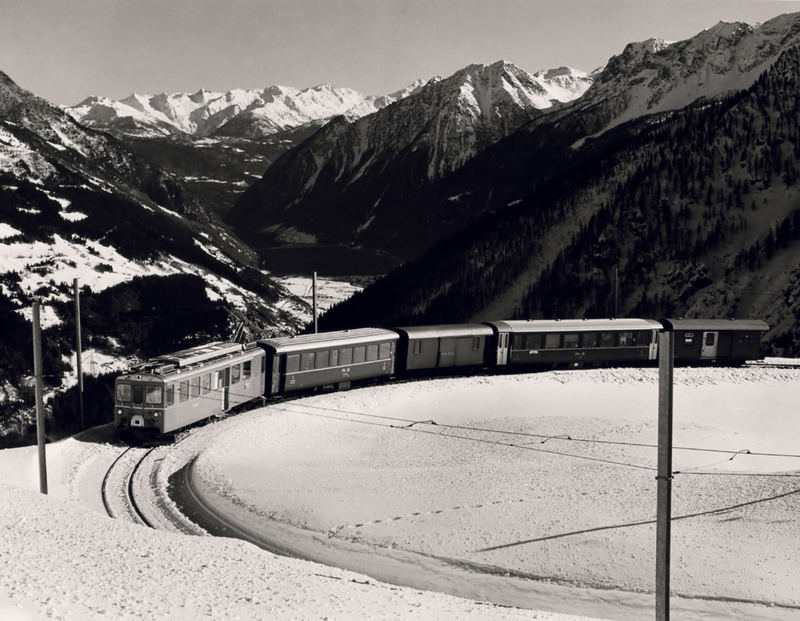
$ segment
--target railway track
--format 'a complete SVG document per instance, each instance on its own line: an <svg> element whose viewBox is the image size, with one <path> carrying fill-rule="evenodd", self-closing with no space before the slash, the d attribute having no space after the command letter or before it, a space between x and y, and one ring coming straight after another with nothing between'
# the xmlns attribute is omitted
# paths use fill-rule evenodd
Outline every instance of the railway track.
<svg viewBox="0 0 800 621"><path fill-rule="evenodd" d="M107 513L111 517L124 520L151 528L193 535L202 535L206 532L183 515L171 501L159 480L161 464L170 446L158 446L150 448L129 447L122 450L109 467L102 481L101 492L103 503Z"/></svg>
<svg viewBox="0 0 800 621"><path fill-rule="evenodd" d="M153 524L146 516L142 509L137 503L134 488L135 477L146 457L150 455L155 449L139 449L135 447L128 447L120 453L108 469L103 479L101 491L104 506L110 517L124 519L153 528Z"/></svg>

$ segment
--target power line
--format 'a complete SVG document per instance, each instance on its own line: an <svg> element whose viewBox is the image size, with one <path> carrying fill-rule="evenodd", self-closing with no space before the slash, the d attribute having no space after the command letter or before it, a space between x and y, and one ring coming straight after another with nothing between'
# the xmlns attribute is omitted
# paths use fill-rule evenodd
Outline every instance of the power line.
<svg viewBox="0 0 800 621"><path fill-rule="evenodd" d="M416 424L426 424L455 429L544 439L542 443L551 440L560 440L578 442L648 448L658 448L655 444L642 443L584 438L575 438L568 435L539 434L527 432L478 427L455 425L444 423L439 423L434 420L422 421L389 416L363 413L350 410L334 408L309 404L296 404L299 406L367 417L384 419ZM690 451L716 453L732 455L743 454L754 456L800 458L800 454L779 453L751 451L747 449L719 449L699 447L688 447L674 446L672 449Z"/></svg>
<svg viewBox="0 0 800 621"><path fill-rule="evenodd" d="M402 430L436 436L506 447L567 457L645 470L654 471L654 467L593 457L534 447L522 444L516 444L481 438L476 438L441 432L430 431L409 426L402 426L390 425L333 416L334 415L318 414L293 410L289 410L285 407L277 406L277 408L292 413L315 417L324 418L345 422L349 422Z"/></svg>

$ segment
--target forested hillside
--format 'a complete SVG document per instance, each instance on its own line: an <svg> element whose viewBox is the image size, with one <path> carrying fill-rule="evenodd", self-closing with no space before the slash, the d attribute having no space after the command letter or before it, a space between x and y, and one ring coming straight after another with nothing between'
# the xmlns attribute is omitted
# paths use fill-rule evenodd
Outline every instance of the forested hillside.
<svg viewBox="0 0 800 621"><path fill-rule="evenodd" d="M574 132L557 134L547 127L515 134L480 157L459 174L443 180L440 195L458 195L460 200L490 201L493 212L468 231L435 247L420 259L401 268L351 300L331 310L320 322L327 329L357 325L444 322L506 317L594 317L614 314L613 273L619 271L617 315L669 316L762 317L773 327L768 337L779 352L800 353L797 321L800 308L800 195L798 186L800 133L797 97L800 90L800 51L792 47L746 91L670 113L662 113L625 124L578 145L569 143L592 124L590 118L576 114L561 121Z"/></svg>

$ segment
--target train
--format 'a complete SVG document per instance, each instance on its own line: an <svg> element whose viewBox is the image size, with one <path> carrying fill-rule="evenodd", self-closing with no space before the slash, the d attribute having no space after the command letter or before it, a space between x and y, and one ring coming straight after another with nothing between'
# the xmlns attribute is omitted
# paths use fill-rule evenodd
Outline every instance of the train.
<svg viewBox="0 0 800 621"><path fill-rule="evenodd" d="M316 389L347 389L354 383L433 373L453 373L482 369L489 371L523 371L565 367L637 365L655 364L658 354L658 333L665 331L673 332L675 364L703 364L738 365L762 358L761 337L770 328L764 321L749 319L666 319L614 318L610 319L512 320L389 328L362 328L264 339L249 343L213 342L152 358L116 377L114 420L118 433L156 436L167 434L251 403Z"/></svg>

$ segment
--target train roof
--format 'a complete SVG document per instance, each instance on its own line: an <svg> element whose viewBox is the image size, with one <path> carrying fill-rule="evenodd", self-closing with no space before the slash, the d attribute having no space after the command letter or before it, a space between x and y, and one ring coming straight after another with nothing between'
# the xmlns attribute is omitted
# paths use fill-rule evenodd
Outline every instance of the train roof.
<svg viewBox="0 0 800 621"><path fill-rule="evenodd" d="M488 324L474 323L469 323L465 324L430 325L418 326L411 326L394 328L394 330L405 334L410 338L428 338L489 335L493 334L492 328Z"/></svg>
<svg viewBox="0 0 800 621"><path fill-rule="evenodd" d="M244 347L241 343L229 342L212 342L205 344L152 358L149 362L155 361L167 364L173 364L180 369L191 365L242 352Z"/></svg>
<svg viewBox="0 0 800 621"><path fill-rule="evenodd" d="M395 332L390 330L375 328L362 328L349 330L336 331L259 340L257 344L268 347L279 353L313 350L317 347L332 347L357 344L379 342L390 340L397 340L400 336Z"/></svg>
<svg viewBox="0 0 800 621"><path fill-rule="evenodd" d="M207 365L226 360L234 356L249 352L257 347L257 343L243 343L217 341L154 357L134 366L125 372L124 380L136 375L140 380L142 375L167 375L183 371L196 369Z"/></svg>
<svg viewBox="0 0 800 621"><path fill-rule="evenodd" d="M612 319L602 319L528 320L512 320L488 322L499 330L513 333L520 332L571 332L594 331L622 331L645 330L662 330L662 324L655 320L632 318L614 318Z"/></svg>
<svg viewBox="0 0 800 621"><path fill-rule="evenodd" d="M668 329L677 330L710 331L760 331L764 332L769 330L769 325L763 321L750 319L663 319L662 322Z"/></svg>

